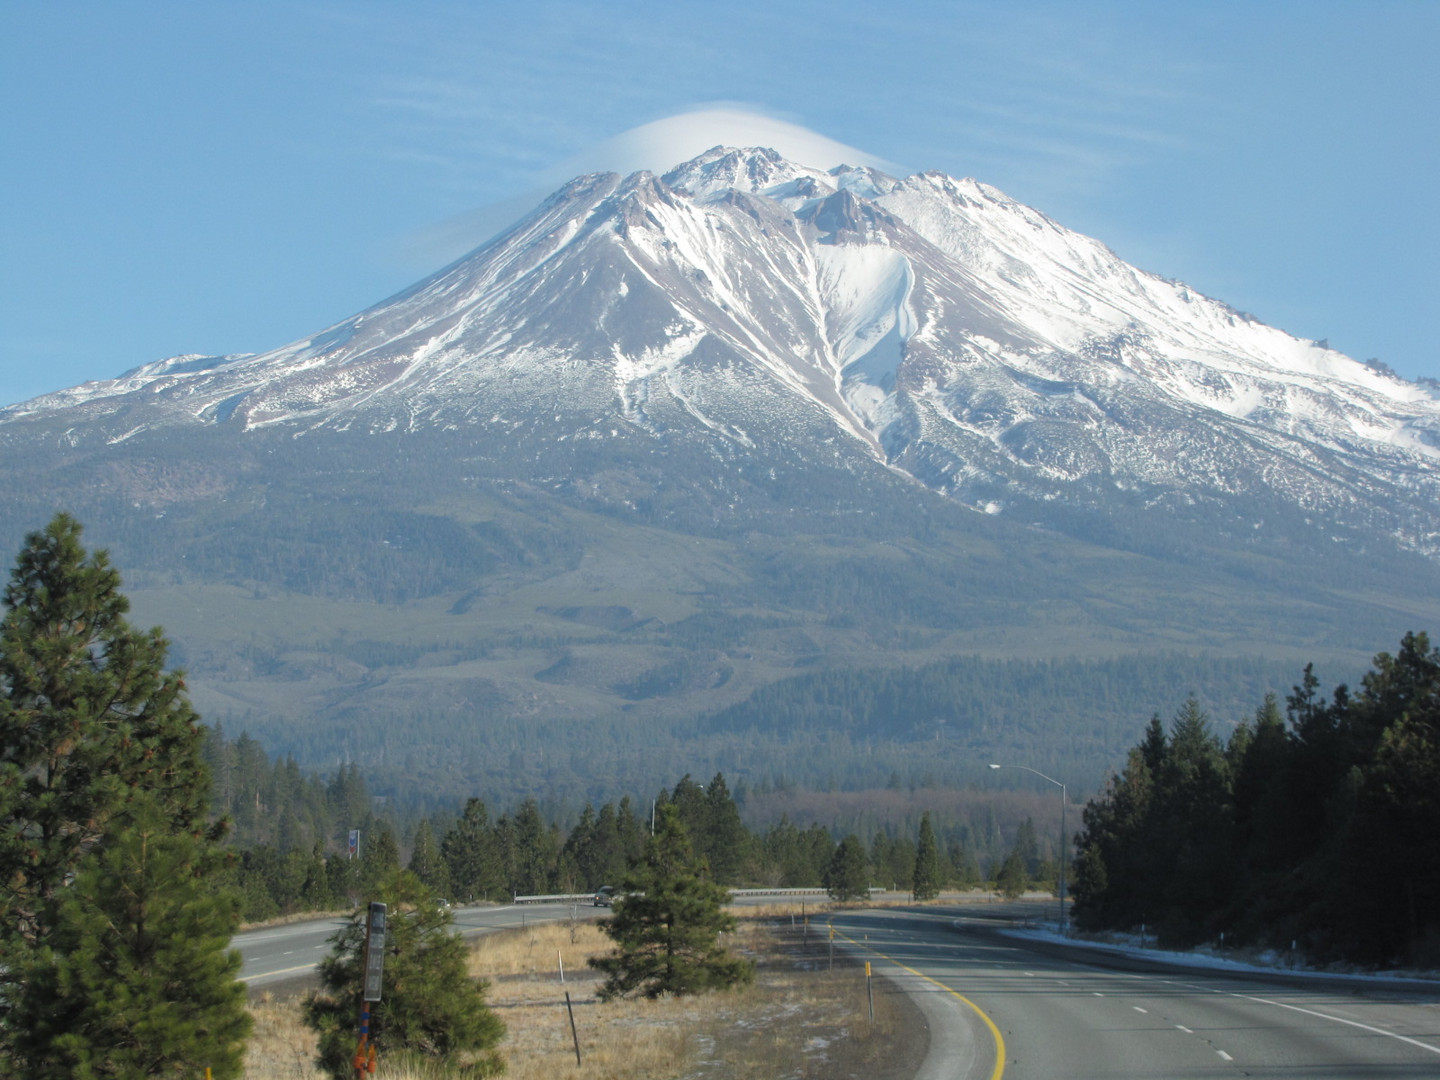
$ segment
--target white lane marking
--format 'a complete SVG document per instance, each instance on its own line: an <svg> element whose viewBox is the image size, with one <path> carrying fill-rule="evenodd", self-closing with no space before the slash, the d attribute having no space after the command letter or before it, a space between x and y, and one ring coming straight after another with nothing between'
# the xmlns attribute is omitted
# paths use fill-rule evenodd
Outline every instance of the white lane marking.
<svg viewBox="0 0 1440 1080"><path fill-rule="evenodd" d="M281 954L287 956L295 954L296 950L289 950Z"/></svg>
<svg viewBox="0 0 1440 1080"><path fill-rule="evenodd" d="M1182 1025L1176 1024L1175 1027L1179 1030L1185 1033L1190 1034L1195 1034L1192 1030Z"/></svg>
<svg viewBox="0 0 1440 1080"><path fill-rule="evenodd" d="M1217 1054L1225 1061L1232 1061L1234 1060L1229 1054L1222 1050L1216 1050Z"/></svg>
<svg viewBox="0 0 1440 1080"><path fill-rule="evenodd" d="M1225 992L1230 996L1287 1009L1311 1016L1350 1026L1395 1039L1440 1056L1440 1047L1371 1025L1277 1001L1231 992Z"/></svg>
<svg viewBox="0 0 1440 1080"><path fill-rule="evenodd" d="M1145 1015L1148 1011L1146 1009L1136 1006L1131 1006L1134 1010Z"/></svg>
<svg viewBox="0 0 1440 1080"><path fill-rule="evenodd" d="M316 965L312 964L304 964L275 971L260 973L252 975L238 977L236 981L243 982L254 981L252 980L277 976L299 971L311 971L315 969Z"/></svg>
<svg viewBox="0 0 1440 1080"><path fill-rule="evenodd" d="M1091 991L1093 996L1101 997L1105 996L1102 992L1095 992Z"/></svg>

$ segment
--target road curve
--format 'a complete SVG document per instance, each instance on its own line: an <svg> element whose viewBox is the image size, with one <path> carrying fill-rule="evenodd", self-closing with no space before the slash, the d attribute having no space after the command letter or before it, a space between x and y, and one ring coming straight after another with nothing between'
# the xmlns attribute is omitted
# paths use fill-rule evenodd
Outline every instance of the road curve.
<svg viewBox="0 0 1440 1080"><path fill-rule="evenodd" d="M235 935L231 944L242 953L242 967L239 979L253 988L262 988L311 975L330 948L330 938L348 920L336 917L251 930ZM573 910L581 919L597 914L596 909L585 905L555 904L537 904L522 906L488 906L456 908L453 912L454 926L463 936L471 937L540 922L550 922L570 918Z"/></svg>
<svg viewBox="0 0 1440 1080"><path fill-rule="evenodd" d="M1218 1077L1319 1078L1326 1080L1387 1080L1440 1077L1440 990L1373 986L1357 980L1338 984L1179 969L1005 937L959 909L923 908L839 913L831 917L838 937L857 957L875 960L911 994L931 1018L932 1050L919 1077L967 1080L1153 1080L1214 1080Z"/></svg>
<svg viewBox="0 0 1440 1080"><path fill-rule="evenodd" d="M239 979L254 989L305 977L313 972L330 947L330 938L347 920L343 917L331 917L245 931L232 937L232 946L242 952L242 967ZM577 917L581 919L603 917L609 914L609 909L568 902L457 907L452 910L454 928L467 938L541 922L552 922ZM769 894L741 897L734 902L739 906L761 905L774 902Z"/></svg>

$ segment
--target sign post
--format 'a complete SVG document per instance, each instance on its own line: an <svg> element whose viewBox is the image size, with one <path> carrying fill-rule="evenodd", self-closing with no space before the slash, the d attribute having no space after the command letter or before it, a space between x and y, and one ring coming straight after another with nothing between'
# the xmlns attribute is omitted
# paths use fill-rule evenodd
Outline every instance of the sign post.
<svg viewBox="0 0 1440 1080"><path fill-rule="evenodd" d="M374 1074L377 1063L376 1049L370 1041L370 1003L380 1001L386 940L386 924L387 904L373 901L368 906L362 976L362 995L359 1042L353 1061L357 1080L361 1080L366 1072Z"/></svg>

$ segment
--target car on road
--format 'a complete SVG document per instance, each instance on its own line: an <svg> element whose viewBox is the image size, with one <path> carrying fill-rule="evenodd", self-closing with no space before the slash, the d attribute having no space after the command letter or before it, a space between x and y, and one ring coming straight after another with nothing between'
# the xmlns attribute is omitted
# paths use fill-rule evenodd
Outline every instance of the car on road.
<svg viewBox="0 0 1440 1080"><path fill-rule="evenodd" d="M606 885L599 888L594 895L593 900L593 906L600 907L612 907L615 897L615 891L614 887Z"/></svg>

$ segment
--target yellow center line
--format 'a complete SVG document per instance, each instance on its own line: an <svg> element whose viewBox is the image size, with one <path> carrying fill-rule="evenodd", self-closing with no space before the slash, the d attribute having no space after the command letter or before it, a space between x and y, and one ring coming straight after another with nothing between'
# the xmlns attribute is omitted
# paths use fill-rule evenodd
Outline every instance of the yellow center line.
<svg viewBox="0 0 1440 1080"><path fill-rule="evenodd" d="M1005 1055L1005 1045L1003 1037L999 1029L987 1014L971 1000L949 986L881 952L867 943L859 942L834 927L832 921L827 917L827 926L844 940L859 948L866 950L909 973L945 991L966 1005L984 1022L994 1041L996 1049L996 1061L990 1080L1001 1080L1004 1071Z"/></svg>

